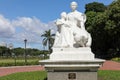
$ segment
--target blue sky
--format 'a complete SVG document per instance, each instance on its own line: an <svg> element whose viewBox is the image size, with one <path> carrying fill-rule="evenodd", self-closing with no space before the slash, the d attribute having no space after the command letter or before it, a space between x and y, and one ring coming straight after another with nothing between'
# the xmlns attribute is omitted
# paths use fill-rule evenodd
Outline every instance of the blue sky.
<svg viewBox="0 0 120 80"><path fill-rule="evenodd" d="M69 5L72 1L76 1L78 4L78 11L84 13L85 9L85 4L96 1L96 2L100 2L106 4L104 5L108 5L114 0L0 0L0 45L4 45L6 44L13 43L14 47L24 47L24 40L25 38L28 39L27 47L34 48L43 49L42 42L41 44L42 39L40 36L45 30L52 29L52 30L54 33L56 28L53 22L58 18L59 18L60 13L64 11L68 13L68 12L72 11L70 9L70 5Z"/></svg>

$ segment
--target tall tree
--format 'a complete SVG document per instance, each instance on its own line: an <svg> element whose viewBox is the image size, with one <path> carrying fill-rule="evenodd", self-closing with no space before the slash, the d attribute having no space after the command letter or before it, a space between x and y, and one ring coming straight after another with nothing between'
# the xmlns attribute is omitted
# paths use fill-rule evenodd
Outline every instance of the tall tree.
<svg viewBox="0 0 120 80"><path fill-rule="evenodd" d="M85 9L86 9L85 13L89 12L87 11L100 12L104 12L105 11L107 7L102 3L94 2L86 4Z"/></svg>
<svg viewBox="0 0 120 80"><path fill-rule="evenodd" d="M119 38L120 34L120 6L119 8L120 4L120 0L116 0L118 1L112 1L114 2L107 6L107 9L103 12L97 12L93 10L94 11L89 10L89 12L87 9L86 13L87 17L87 21L86 23L87 29L91 34L93 39L92 48L92 49L95 54L106 55L110 57L119 56L120 54L120 36Z"/></svg>
<svg viewBox="0 0 120 80"><path fill-rule="evenodd" d="M120 56L120 0L115 0L117 1L113 1L113 3L109 5L108 10L106 12L107 16L108 14L108 19L106 23L105 29L108 33L110 37L111 43L110 41L111 47L110 51L112 48L112 52L113 50L115 55L116 54Z"/></svg>
<svg viewBox="0 0 120 80"><path fill-rule="evenodd" d="M0 56L8 56L6 57L11 56L12 53L11 53L10 49L4 46L0 46Z"/></svg>
<svg viewBox="0 0 120 80"><path fill-rule="evenodd" d="M105 54L108 49L109 46L107 44L108 40L107 42L108 38L108 35L106 31L104 30L105 26L105 22L107 21L107 15L106 17L105 13L96 12L90 11L91 12L87 12L86 14L88 18L86 23L87 29L91 34L92 38L92 46L91 46L94 53L98 56Z"/></svg>
<svg viewBox="0 0 120 80"><path fill-rule="evenodd" d="M6 55L7 48L3 46L0 46L0 56Z"/></svg>
<svg viewBox="0 0 120 80"><path fill-rule="evenodd" d="M54 34L52 34L50 28L49 30L44 32L41 36L42 37L44 37L42 42L43 44L43 46L48 46L48 51L52 52L51 51L51 47L52 48L54 41L54 37L53 39Z"/></svg>

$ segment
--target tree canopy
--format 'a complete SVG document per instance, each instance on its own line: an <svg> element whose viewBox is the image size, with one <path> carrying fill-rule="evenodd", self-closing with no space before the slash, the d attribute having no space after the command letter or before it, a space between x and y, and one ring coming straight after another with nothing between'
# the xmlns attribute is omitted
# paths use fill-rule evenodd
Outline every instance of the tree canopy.
<svg viewBox="0 0 120 80"><path fill-rule="evenodd" d="M87 30L91 33L93 40L92 45L92 49L94 53L98 56L105 55L110 57L119 56L120 52L120 6L119 8L120 4L120 0L116 1L115 1L110 4L111 5L106 6L106 10L104 7L104 11L101 6L102 5L104 4L98 3L96 4L95 2L87 4L86 7L86 11L85 11L87 16L87 20L86 25ZM91 6L93 7L95 4L99 10L96 9L92 10L91 11ZM101 7L101 11L99 11L100 9Z"/></svg>
<svg viewBox="0 0 120 80"><path fill-rule="evenodd" d="M42 37L44 37L42 42L43 44L43 46L48 46L48 51L51 52L52 52L52 49L51 49L53 45L54 41L53 35L54 37L55 35L56 34L52 34L50 28L49 30L44 32L41 36Z"/></svg>
<svg viewBox="0 0 120 80"><path fill-rule="evenodd" d="M86 4L85 9L86 9L85 13L87 13L89 11L100 12L104 12L106 9L106 7L103 3L93 2L92 3Z"/></svg>

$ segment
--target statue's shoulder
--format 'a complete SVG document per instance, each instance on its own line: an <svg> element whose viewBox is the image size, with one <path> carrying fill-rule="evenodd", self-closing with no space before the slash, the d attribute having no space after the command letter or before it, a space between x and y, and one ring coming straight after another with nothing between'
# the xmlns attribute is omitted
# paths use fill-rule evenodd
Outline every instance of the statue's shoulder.
<svg viewBox="0 0 120 80"><path fill-rule="evenodd" d="M80 15L84 14L78 11L74 12Z"/></svg>
<svg viewBox="0 0 120 80"><path fill-rule="evenodd" d="M73 13L71 12L70 12L66 15L71 15Z"/></svg>
<svg viewBox="0 0 120 80"><path fill-rule="evenodd" d="M76 11L76 14L80 16L85 17L86 15L85 14L78 11Z"/></svg>

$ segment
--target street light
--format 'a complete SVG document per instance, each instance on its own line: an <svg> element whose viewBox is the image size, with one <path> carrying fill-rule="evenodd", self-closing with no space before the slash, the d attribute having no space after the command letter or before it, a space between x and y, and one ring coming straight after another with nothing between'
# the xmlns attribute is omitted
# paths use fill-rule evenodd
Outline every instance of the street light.
<svg viewBox="0 0 120 80"><path fill-rule="evenodd" d="M26 47L27 39L24 40L25 46L25 50L24 54L25 58L25 66L27 64L27 60L26 51Z"/></svg>

